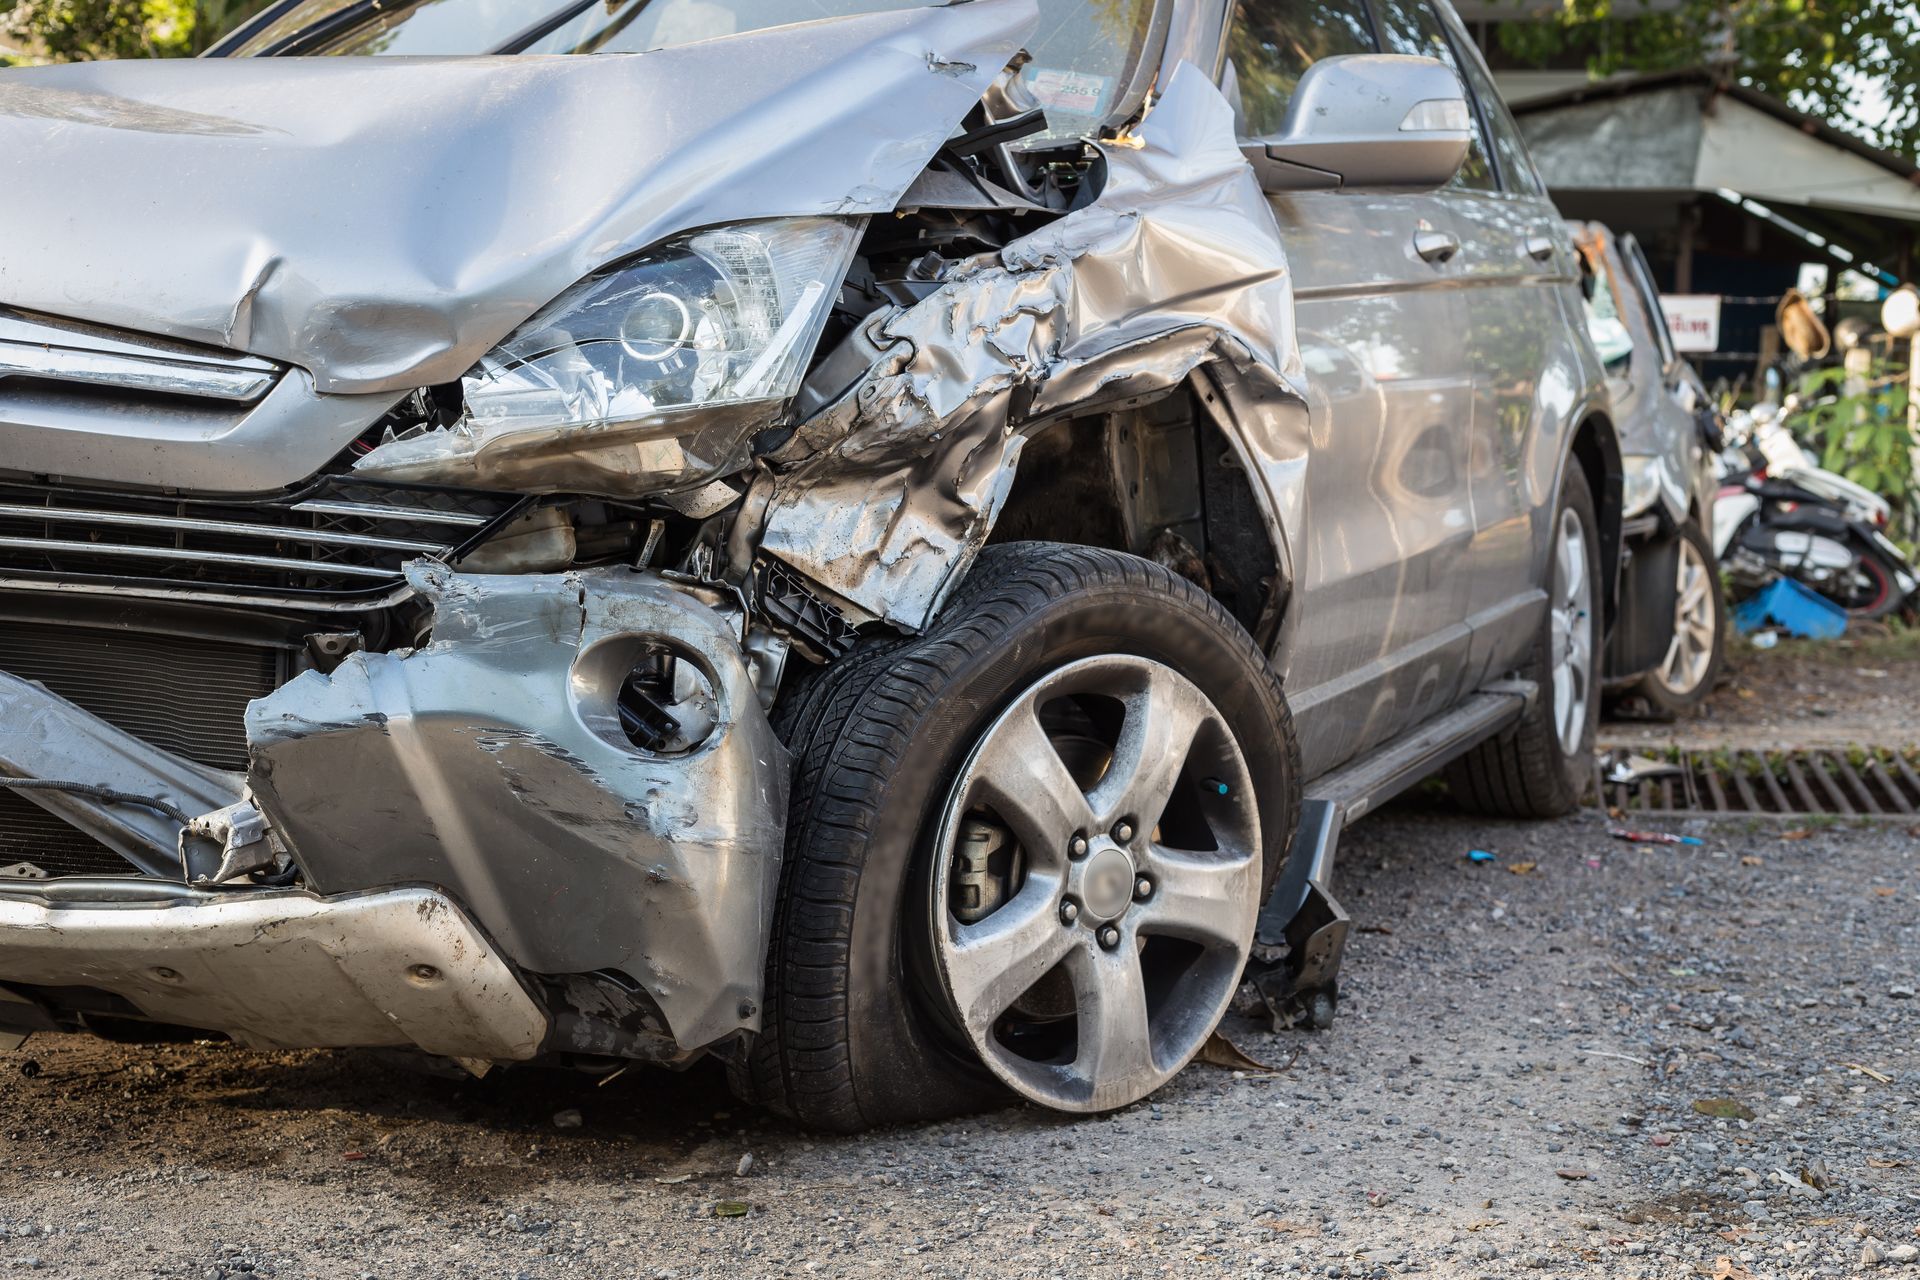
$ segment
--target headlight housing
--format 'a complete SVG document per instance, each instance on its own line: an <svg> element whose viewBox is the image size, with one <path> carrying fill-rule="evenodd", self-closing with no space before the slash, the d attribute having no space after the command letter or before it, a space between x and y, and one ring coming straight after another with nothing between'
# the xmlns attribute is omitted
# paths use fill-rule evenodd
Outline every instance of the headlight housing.
<svg viewBox="0 0 1920 1280"><path fill-rule="evenodd" d="M1644 514L1653 508L1660 496L1662 478L1659 458L1648 455L1629 455L1623 458L1623 518L1631 519Z"/></svg>
<svg viewBox="0 0 1920 1280"><path fill-rule="evenodd" d="M453 427L386 440L356 464L356 471L381 478L467 483L534 491L570 490L627 496L687 487L744 466L751 435L778 420L797 389L850 261L860 223L848 219L806 218L735 224L676 237L566 290L479 361L461 380L466 412Z"/></svg>

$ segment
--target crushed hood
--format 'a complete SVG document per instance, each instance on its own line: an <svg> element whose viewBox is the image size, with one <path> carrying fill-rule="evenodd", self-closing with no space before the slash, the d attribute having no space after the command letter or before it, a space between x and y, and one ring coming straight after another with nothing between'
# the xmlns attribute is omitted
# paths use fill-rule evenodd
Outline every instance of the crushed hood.
<svg viewBox="0 0 1920 1280"><path fill-rule="evenodd" d="M977 1L808 23L634 55L407 58L226 59L91 63L0 72L0 304L252 353L306 367L322 392L394 391L456 379L530 314L584 275L682 230L749 218L887 212L1024 41L1035 20L1034 0Z"/></svg>

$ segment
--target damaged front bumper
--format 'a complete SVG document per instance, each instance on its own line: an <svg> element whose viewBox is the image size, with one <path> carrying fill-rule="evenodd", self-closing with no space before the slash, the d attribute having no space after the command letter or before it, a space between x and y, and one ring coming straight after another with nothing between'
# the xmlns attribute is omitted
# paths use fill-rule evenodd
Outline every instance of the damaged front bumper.
<svg viewBox="0 0 1920 1280"><path fill-rule="evenodd" d="M0 895L0 1034L62 1029L60 1010L48 1006L55 993L80 987L116 998L156 1022L218 1030L251 1047L412 1047L450 1059L515 1061L533 1058L547 1038L548 1017L516 974L462 911L440 892L418 888L327 898L291 891L217 892L144 881L49 882L29 894Z"/></svg>
<svg viewBox="0 0 1920 1280"><path fill-rule="evenodd" d="M410 1044L449 1057L516 1061L543 1052L619 1052L677 1059L757 1027L764 960L783 837L787 758L761 708L735 605L724 589L621 568L500 577L461 574L425 560L408 567L410 584L433 607L431 641L417 650L352 654L330 672L307 671L247 708L248 770L244 777L195 768L20 680L5 685L12 718L0 731L0 774L37 779L88 778L87 761L110 765L114 792L152 796L190 814L251 800L275 846L299 869L299 890L151 880L29 882L0 890L0 989L81 988L111 993L155 1021L217 1031L266 1047ZM672 659L689 694L676 737L642 746L621 706L623 685L648 656ZM152 862L152 814L72 790L21 793L123 846L145 836Z"/></svg>

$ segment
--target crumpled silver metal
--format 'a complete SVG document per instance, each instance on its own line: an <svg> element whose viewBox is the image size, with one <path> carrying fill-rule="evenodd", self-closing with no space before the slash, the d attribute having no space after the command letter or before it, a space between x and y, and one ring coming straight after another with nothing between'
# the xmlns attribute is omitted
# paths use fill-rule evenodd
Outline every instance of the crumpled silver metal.
<svg viewBox="0 0 1920 1280"><path fill-rule="evenodd" d="M95 62L5 71L0 88L0 304L268 356L308 368L322 393L396 391L455 380L536 309L588 274L684 229L752 218L886 212L1022 44L1035 19L1034 0L977 0L775 28L641 54L553 57L230 59Z"/></svg>
<svg viewBox="0 0 1920 1280"><path fill-rule="evenodd" d="M149 875L179 876L181 823L157 806L102 800L103 793L147 798L181 814L194 815L230 806L243 798L242 776L195 763L138 739L39 685L0 670L0 776L44 782L81 784L96 793L37 788L18 792L124 856Z"/></svg>
<svg viewBox="0 0 1920 1280"><path fill-rule="evenodd" d="M987 537L1011 487L1025 434L1044 420L1167 390L1209 364L1237 387L1243 405L1277 398L1297 407L1304 400L1287 261L1271 210L1235 140L1232 108L1202 73L1184 63L1133 134L1099 146L1106 182L1095 201L992 254L954 265L934 293L911 307L878 313L855 336L875 357L869 372L812 418L775 454L760 546L823 585L868 618L915 630L925 625Z"/></svg>
<svg viewBox="0 0 1920 1280"><path fill-rule="evenodd" d="M788 761L758 701L732 621L697 587L618 567L544 575L466 576L433 561L415 561L407 579L434 608L431 643L419 650L352 654L330 673L306 672L249 706L246 721L254 798L319 894L423 882L444 888L486 925L502 952L525 969L555 975L617 969L648 991L682 1047L698 1049L741 1029L756 1029L784 830ZM714 690L715 726L701 744L680 756L642 752L623 737L614 701L644 642L665 641L700 670Z"/></svg>

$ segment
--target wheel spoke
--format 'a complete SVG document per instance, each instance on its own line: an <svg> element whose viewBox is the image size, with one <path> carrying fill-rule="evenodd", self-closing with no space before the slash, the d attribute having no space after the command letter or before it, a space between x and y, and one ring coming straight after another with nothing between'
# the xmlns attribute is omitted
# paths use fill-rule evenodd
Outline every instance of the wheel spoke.
<svg viewBox="0 0 1920 1280"><path fill-rule="evenodd" d="M1177 936L1204 945L1240 949L1245 947L1246 904L1258 896L1259 862L1252 852L1185 853L1156 846L1151 850L1143 868L1153 885L1150 898L1135 907L1141 933Z"/></svg>
<svg viewBox="0 0 1920 1280"><path fill-rule="evenodd" d="M1073 833L1091 831L1095 824L1087 799L1036 717L1030 704L1017 707L994 729L973 766L973 803L985 803L1011 826L1030 857L1043 866L1057 866Z"/></svg>
<svg viewBox="0 0 1920 1280"><path fill-rule="evenodd" d="M1075 1072L1090 1082L1096 1103L1103 1097L1128 1097L1136 1095L1138 1079L1155 1074L1144 976L1130 930L1115 950L1081 947L1073 952L1067 964L1073 981L1078 1033Z"/></svg>
<svg viewBox="0 0 1920 1280"><path fill-rule="evenodd" d="M1124 816L1131 816L1143 832L1151 832L1166 808L1197 731L1213 711L1201 693L1164 667L1150 670L1141 688L1121 699L1125 710L1119 738L1108 771L1087 798L1098 826L1105 827Z"/></svg>
<svg viewBox="0 0 1920 1280"><path fill-rule="evenodd" d="M977 924L953 925L952 941L943 958L949 990L969 1032L983 1034L1008 1007L1058 964L1086 934L1062 923L1058 915L1059 883L1047 877L1031 877L1015 898Z"/></svg>

